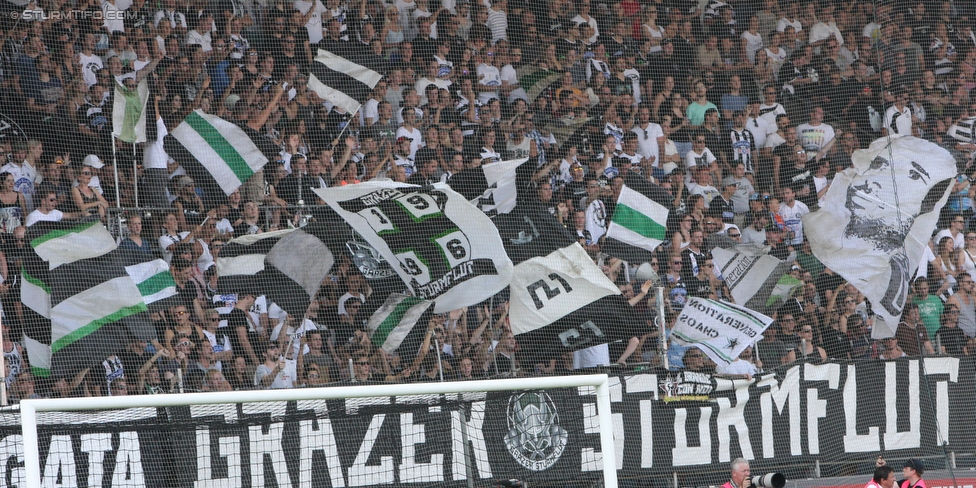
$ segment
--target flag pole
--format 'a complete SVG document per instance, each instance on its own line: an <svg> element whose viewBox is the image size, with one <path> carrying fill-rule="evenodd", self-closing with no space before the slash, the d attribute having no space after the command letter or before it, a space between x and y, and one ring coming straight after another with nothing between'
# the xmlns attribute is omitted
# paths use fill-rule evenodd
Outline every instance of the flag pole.
<svg viewBox="0 0 976 488"><path fill-rule="evenodd" d="M9 405L7 387L6 363L5 354L2 354L3 350L0 350L0 369L4 374L3 382L0 382L0 406L5 407ZM3 328L2 313L0 313L0 349L2 349L4 337L3 334ZM16 344L14 344L14 348L16 348Z"/></svg>
<svg viewBox="0 0 976 488"><path fill-rule="evenodd" d="M122 207L120 197L119 180L116 147L116 138L113 134L112 139L112 144L113 168L115 188L115 198L116 208ZM122 215L120 211L116 216L118 227L118 236L121 240L122 234Z"/></svg>
<svg viewBox="0 0 976 488"><path fill-rule="evenodd" d="M132 153L133 175L133 183L135 206L137 208L139 208L138 175L138 162L136 156L137 153L135 141L132 144ZM122 207L121 202L118 202L119 206ZM118 189L118 185L116 188Z"/></svg>

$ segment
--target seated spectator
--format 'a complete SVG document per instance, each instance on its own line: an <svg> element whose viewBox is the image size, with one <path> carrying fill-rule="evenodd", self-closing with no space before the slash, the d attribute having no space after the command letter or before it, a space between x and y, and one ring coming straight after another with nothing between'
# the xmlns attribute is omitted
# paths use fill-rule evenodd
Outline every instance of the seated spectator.
<svg viewBox="0 0 976 488"><path fill-rule="evenodd" d="M41 221L48 221L57 222L63 219L72 220L80 219L88 215L77 212L68 212L64 213L57 209L58 199L56 192L48 190L43 194L38 208L28 214L25 225L29 227L34 224Z"/></svg>
<svg viewBox="0 0 976 488"><path fill-rule="evenodd" d="M935 334L936 339L943 349L944 353L954 356L968 355L969 347L969 340L958 326L959 310L955 305L949 304L944 308L940 317L940 327Z"/></svg>

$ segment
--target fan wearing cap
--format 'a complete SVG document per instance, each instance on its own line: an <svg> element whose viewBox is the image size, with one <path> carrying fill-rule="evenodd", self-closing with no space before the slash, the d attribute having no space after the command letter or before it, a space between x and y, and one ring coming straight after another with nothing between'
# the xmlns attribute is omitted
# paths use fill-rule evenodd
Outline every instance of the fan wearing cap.
<svg viewBox="0 0 976 488"><path fill-rule="evenodd" d="M395 165L402 168L405 172L406 177L408 178L415 172L415 166L413 157L411 154L411 146L413 141L410 137L401 136L396 139L394 150L394 156L393 161Z"/></svg>
<svg viewBox="0 0 976 488"><path fill-rule="evenodd" d="M785 232L782 228L775 224L768 224L765 230L766 243L770 248L769 254L779 259L786 260L790 253L790 246L785 243Z"/></svg>
<svg viewBox="0 0 976 488"><path fill-rule="evenodd" d="M922 461L918 459L912 458L904 462L903 467L903 475L905 479L899 481L898 486L901 488L927 488L922 476L925 470L925 467Z"/></svg>

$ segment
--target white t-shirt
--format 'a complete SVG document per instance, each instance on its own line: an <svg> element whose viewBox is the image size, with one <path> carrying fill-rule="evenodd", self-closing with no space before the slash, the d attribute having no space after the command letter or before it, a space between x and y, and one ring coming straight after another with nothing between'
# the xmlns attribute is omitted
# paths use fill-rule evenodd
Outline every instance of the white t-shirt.
<svg viewBox="0 0 976 488"><path fill-rule="evenodd" d="M747 31L742 33L741 38L747 41L746 48L746 53L751 63L755 63L755 53L764 48L762 36L758 33L754 35Z"/></svg>
<svg viewBox="0 0 976 488"><path fill-rule="evenodd" d="M687 186L689 194L699 194L703 196L706 207L707 209L709 206L711 201L720 196L720 191L712 185L702 185L695 182L689 182Z"/></svg>
<svg viewBox="0 0 976 488"><path fill-rule="evenodd" d="M759 119L749 118L746 123L746 127L753 135L756 149L761 148L765 145L767 138L770 133L768 124L765 119L757 118Z"/></svg>
<svg viewBox="0 0 976 488"><path fill-rule="evenodd" d="M279 372L271 384L267 389L289 389L294 387L294 382L297 375L297 365L295 360L286 359L284 368ZM263 363L256 368L254 376L254 385L263 389L262 379L273 371L273 368L269 368Z"/></svg>
<svg viewBox="0 0 976 488"><path fill-rule="evenodd" d="M573 352L573 369L579 369L606 366L610 365L610 356L608 344L601 344Z"/></svg>
<svg viewBox="0 0 976 488"><path fill-rule="evenodd" d="M167 164L169 157L165 151L163 145L164 137L169 133L162 118L156 119L157 134L157 138L144 146L143 164L145 169L168 169Z"/></svg>
<svg viewBox="0 0 976 488"><path fill-rule="evenodd" d="M656 157L653 166L660 167L660 149L658 143L658 138L664 136L662 127L658 124L652 122L648 124L646 129L636 125L631 131L638 135L638 152L643 158Z"/></svg>
<svg viewBox="0 0 976 488"><path fill-rule="evenodd" d="M960 232L957 236L952 236L950 229L943 229L938 232L933 240L934 244L938 245L942 238L947 237L953 238L954 244L954 249L963 249L965 246L965 239L964 232Z"/></svg>
<svg viewBox="0 0 976 488"><path fill-rule="evenodd" d="M303 0L296 0L293 5L295 9L305 14L311 9L314 9L314 12L310 17L305 26L307 30L310 44L314 44L320 42L323 38L323 29L322 16L329 10L318 0L314 0L310 2Z"/></svg>
<svg viewBox="0 0 976 488"><path fill-rule="evenodd" d="M808 159L811 158L820 151L835 137L835 133L833 129L829 124L823 123L817 126L813 126L808 123L797 126L797 138L799 143L807 153Z"/></svg>
<svg viewBox="0 0 976 488"><path fill-rule="evenodd" d="M779 214L783 217L786 228L793 231L794 235L793 239L788 241L787 244L797 245L802 244L803 234L802 222L801 217L806 214L810 213L808 207L802 202L795 200L793 207L787 206L785 202L780 204Z"/></svg>
<svg viewBox="0 0 976 488"><path fill-rule="evenodd" d="M423 137L421 131L417 128L410 130L400 126L397 130L395 138L406 137L413 139L410 146L410 153L409 155L410 159L415 159L415 156L418 149L423 146Z"/></svg>
<svg viewBox="0 0 976 488"><path fill-rule="evenodd" d="M776 121L777 114L786 114L785 108L780 103L776 103L772 105L761 104L759 110L759 118L764 119L767 123L769 132L775 132L779 130Z"/></svg>
<svg viewBox="0 0 976 488"><path fill-rule="evenodd" d="M784 17L779 20L777 24L777 31L783 33L788 26L792 26L798 32L802 31L802 23L797 19L791 21Z"/></svg>
<svg viewBox="0 0 976 488"><path fill-rule="evenodd" d="M25 226L29 227L35 223L42 221L49 221L54 222L61 221L63 217L63 213L56 209L47 214L41 213L41 210L33 210L27 217Z"/></svg>
<svg viewBox="0 0 976 488"><path fill-rule="evenodd" d="M597 242L606 232L606 221L607 213L605 205L603 201L598 199L590 203L587 207L585 212L586 220L585 229L590 232L593 242Z"/></svg>
<svg viewBox="0 0 976 488"><path fill-rule="evenodd" d="M83 77L89 88L97 83L97 71L103 68L103 64L101 58L94 54L88 56L83 53L79 53L78 55Z"/></svg>
<svg viewBox="0 0 976 488"><path fill-rule="evenodd" d="M500 79L504 82L506 82L510 85L516 85L519 83L516 70L512 65L507 64L501 68ZM507 101L510 105L512 103L517 99L521 99L527 102L529 101L527 93L523 87L519 87L519 88L512 90L509 94Z"/></svg>
<svg viewBox="0 0 976 488"><path fill-rule="evenodd" d="M699 154L692 150L687 153L685 159L686 170L699 165L705 167L709 167L717 159L708 148L705 148L701 154Z"/></svg>
<svg viewBox="0 0 976 488"><path fill-rule="evenodd" d="M477 69L478 84L488 87L501 87L501 75L498 68L484 64L480 64ZM500 98L497 89L494 91L486 91L478 93L478 101L482 104L487 104L492 98Z"/></svg>
<svg viewBox="0 0 976 488"><path fill-rule="evenodd" d="M885 114L884 125L889 135L896 135L910 136L912 133L912 113L910 108L906 105L903 109L899 111L896 106L889 107Z"/></svg>
<svg viewBox="0 0 976 488"><path fill-rule="evenodd" d="M177 233L177 236L172 236L167 233L160 236L158 240L159 247L164 260L168 263L171 262L173 255L172 250L167 250L167 248L184 240L191 233L188 231Z"/></svg>

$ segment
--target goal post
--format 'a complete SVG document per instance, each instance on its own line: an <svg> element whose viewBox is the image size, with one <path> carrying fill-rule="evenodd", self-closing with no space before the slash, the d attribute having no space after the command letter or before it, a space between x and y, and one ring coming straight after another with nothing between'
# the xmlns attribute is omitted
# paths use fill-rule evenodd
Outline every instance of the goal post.
<svg viewBox="0 0 976 488"><path fill-rule="evenodd" d="M600 443L602 454L603 487L617 488L616 458L612 424L609 378L606 374L588 375L502 379L456 382L369 385L320 388L240 391L226 392L80 398L23 400L20 404L24 450L24 464L27 488L39 488L43 484L38 429L38 414L46 412L93 411L119 410L132 408L185 407L200 405L236 404L360 398L458 394L467 393L565 389L572 388L594 388Z"/></svg>

